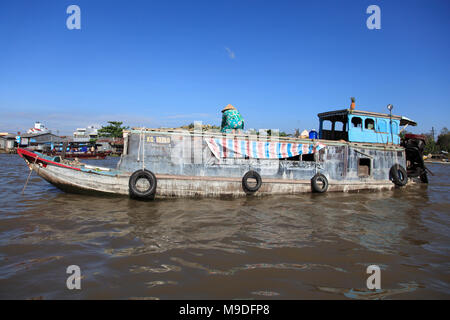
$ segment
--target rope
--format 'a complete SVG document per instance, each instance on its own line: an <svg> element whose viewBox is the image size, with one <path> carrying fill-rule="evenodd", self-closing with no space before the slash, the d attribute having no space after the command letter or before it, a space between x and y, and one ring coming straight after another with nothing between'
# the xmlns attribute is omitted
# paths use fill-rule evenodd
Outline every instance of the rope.
<svg viewBox="0 0 450 320"><path fill-rule="evenodd" d="M139 163L140 159L139 157L140 157L141 146L142 136L142 131L139 136L139 144L138 149L137 160Z"/></svg>
<svg viewBox="0 0 450 320"><path fill-rule="evenodd" d="M145 134L142 134L142 141L143 139L142 148L142 169L144 172L145 168Z"/></svg>
<svg viewBox="0 0 450 320"><path fill-rule="evenodd" d="M33 171L33 165L36 164L38 158L36 155L35 160L33 164L30 169L30 172L28 176L25 184L22 191L22 195L23 195L26 187L28 183L30 177Z"/></svg>

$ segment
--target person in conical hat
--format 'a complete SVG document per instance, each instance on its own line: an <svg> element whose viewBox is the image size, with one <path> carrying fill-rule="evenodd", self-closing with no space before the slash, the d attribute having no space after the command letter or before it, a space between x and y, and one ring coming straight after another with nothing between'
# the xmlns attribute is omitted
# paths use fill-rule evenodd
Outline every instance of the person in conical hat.
<svg viewBox="0 0 450 320"><path fill-rule="evenodd" d="M223 116L222 114L221 132L230 133L234 133L237 129L239 133L239 131L244 129L244 120L239 112L235 107L230 104L228 104L222 111Z"/></svg>
<svg viewBox="0 0 450 320"><path fill-rule="evenodd" d="M236 110L236 109L233 105L229 104L223 108L222 112L226 111L227 110Z"/></svg>

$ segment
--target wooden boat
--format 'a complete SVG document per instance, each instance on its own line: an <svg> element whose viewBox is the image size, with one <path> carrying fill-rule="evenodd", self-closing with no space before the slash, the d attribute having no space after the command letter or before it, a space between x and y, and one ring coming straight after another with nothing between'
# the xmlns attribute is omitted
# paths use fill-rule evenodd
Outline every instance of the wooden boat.
<svg viewBox="0 0 450 320"><path fill-rule="evenodd" d="M100 151L96 148L102 145L89 142L76 142L72 141L68 142L65 142L57 143L53 145L51 149L44 150L43 153L47 155L52 157L59 156L66 159L104 159L111 154L111 151Z"/></svg>
<svg viewBox="0 0 450 320"><path fill-rule="evenodd" d="M109 155L112 153L109 151L92 151L94 152L88 151L81 151L67 152L64 154L61 152L50 151L52 152L46 152L45 154L52 157L59 156L63 157L66 159L75 159L75 158L87 160L90 159L104 159Z"/></svg>
<svg viewBox="0 0 450 320"><path fill-rule="evenodd" d="M400 143L398 127L405 124L414 125L413 121L402 117L366 112L359 113L354 110L340 110L330 113L319 114L320 122L319 139L282 138L277 136L252 133L244 134L225 134L213 132L135 128L124 132L124 151L116 169L104 168L63 160L58 156L50 156L19 148L18 153L37 174L60 189L70 192L97 193L128 196L141 199L172 197L203 197L288 194L307 192L382 190L406 185L408 181L405 149ZM340 120L343 124L343 130L339 132L335 124ZM325 130L324 121L332 122L331 130ZM391 123L390 129L382 125L387 118ZM372 124L364 136L365 123ZM377 142L377 134L385 143ZM358 121L362 122L362 127L355 125Z"/></svg>

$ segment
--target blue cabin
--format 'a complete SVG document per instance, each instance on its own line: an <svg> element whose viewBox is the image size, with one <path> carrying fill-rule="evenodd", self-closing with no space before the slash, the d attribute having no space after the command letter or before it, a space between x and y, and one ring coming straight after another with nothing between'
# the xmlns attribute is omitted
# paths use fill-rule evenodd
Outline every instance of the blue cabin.
<svg viewBox="0 0 450 320"><path fill-rule="evenodd" d="M351 142L379 143L384 144L389 143L400 144L400 126L417 125L414 121L404 117L393 115L357 110L344 109L340 110L322 113L318 114L320 123L319 130L319 138L329 140L343 140Z"/></svg>

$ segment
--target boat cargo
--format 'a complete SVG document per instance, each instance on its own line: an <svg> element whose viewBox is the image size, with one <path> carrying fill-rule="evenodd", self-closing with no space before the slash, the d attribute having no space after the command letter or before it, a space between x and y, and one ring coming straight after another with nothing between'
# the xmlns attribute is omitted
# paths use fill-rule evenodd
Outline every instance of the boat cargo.
<svg viewBox="0 0 450 320"><path fill-rule="evenodd" d="M124 132L124 150L116 168L106 168L74 162L57 156L50 156L19 148L18 153L24 158L30 169L49 182L64 191L79 193L121 195L139 199L182 197L206 197L287 194L310 192L322 193L336 191L382 190L406 186L409 178L419 176L423 181L427 171L424 165L413 160L421 157L421 151L409 141L408 147L402 144L400 137L400 126L417 125L414 121L404 117L357 110L345 109L319 114L319 128L318 139L279 137L273 129L270 136L266 131L257 132L252 131L236 134L197 130L135 128Z"/></svg>

